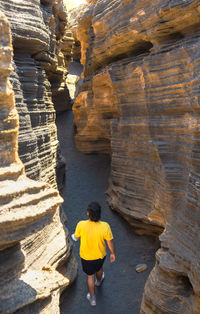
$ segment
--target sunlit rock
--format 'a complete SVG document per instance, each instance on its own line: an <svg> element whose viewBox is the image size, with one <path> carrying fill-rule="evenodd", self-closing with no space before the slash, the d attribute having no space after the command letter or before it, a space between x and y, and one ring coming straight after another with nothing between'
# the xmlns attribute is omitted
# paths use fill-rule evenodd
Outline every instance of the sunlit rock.
<svg viewBox="0 0 200 314"><path fill-rule="evenodd" d="M75 99L76 91L76 86L79 80L79 76L71 74L68 74L66 82L68 87L71 99L73 100Z"/></svg>
<svg viewBox="0 0 200 314"><path fill-rule="evenodd" d="M51 314L59 313L59 302L60 294L64 288L68 286L74 279L76 272L76 264L73 256L71 252L71 244L68 236L68 232L65 226L66 220L61 211L60 206L63 201L58 192L46 183L32 180L26 177L24 167L18 156L18 139L19 119L15 104L14 93L11 85L9 81L9 75L13 69L11 64L13 53L11 42L11 37L10 26L4 14L0 12L0 123L0 237L0 313L53 313Z"/></svg>
<svg viewBox="0 0 200 314"><path fill-rule="evenodd" d="M77 147L81 151L85 153L97 152L106 153L110 153L111 150L110 145L110 134L111 130L110 125L110 121L115 118L119 117L119 109L117 105L117 99L114 94L113 90L112 81L110 74L109 69L104 71L97 74L99 75L94 75L89 86L86 81L81 87L81 90L85 88L90 90L82 91L80 92L77 97L73 107L74 117L74 122L77 128L77 134L75 138Z"/></svg>
<svg viewBox="0 0 200 314"><path fill-rule="evenodd" d="M77 147L82 153L101 152L111 154L111 173L108 191L108 199L110 206L124 216L138 233L148 233L159 234L164 230L161 236L161 248L158 252L156 265L150 276L145 288L141 311L143 313L199 313L200 303L199 294L200 280L198 239L200 235L199 204L199 103L200 17L200 2L195 0L163 1L159 0L153 3L149 1L113 1L100 0L89 1L89 5L78 16L78 26L75 25L77 36L81 43L81 61L84 66L83 76L84 80L74 105L74 121L77 132L75 139Z"/></svg>
<svg viewBox="0 0 200 314"><path fill-rule="evenodd" d="M136 272L139 272L137 273L144 271L148 268L146 264L138 264L136 267Z"/></svg>

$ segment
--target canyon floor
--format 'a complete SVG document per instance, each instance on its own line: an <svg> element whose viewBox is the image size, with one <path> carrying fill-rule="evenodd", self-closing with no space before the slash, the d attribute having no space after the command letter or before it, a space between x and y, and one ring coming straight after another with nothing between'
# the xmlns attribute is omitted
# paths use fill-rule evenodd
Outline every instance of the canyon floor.
<svg viewBox="0 0 200 314"><path fill-rule="evenodd" d="M73 113L70 111L58 115L57 119L58 135L62 153L66 160L67 167L65 184L61 194L65 201L63 206L68 218L68 230L73 233L78 221L83 219L87 219L86 212L86 206L92 200L98 200L102 207L102 220L107 221L110 225L112 229L115 241L116 251L116 263L110 264L108 256L104 264L105 278L103 285L96 290L97 303L97 307L91 307L86 298L87 290L85 281L86 277L81 268L79 253L79 242L74 243L74 250L78 263L79 270L76 282L66 291L61 295L61 314L86 314L90 313L119 314L138 314L140 310L140 306L145 283L149 274L155 263L155 253L159 246L159 241L153 237L149 236L140 236L134 233L134 230L117 214L109 209L106 202L106 191L108 184L110 165L109 155L85 155L77 151L74 144L73 133ZM145 271L137 274L135 270L136 265L141 263L146 263L149 268Z"/></svg>

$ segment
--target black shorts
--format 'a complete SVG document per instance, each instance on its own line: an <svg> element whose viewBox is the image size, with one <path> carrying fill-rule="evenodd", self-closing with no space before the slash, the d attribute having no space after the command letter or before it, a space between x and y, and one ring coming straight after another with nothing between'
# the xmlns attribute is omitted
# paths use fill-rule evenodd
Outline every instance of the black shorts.
<svg viewBox="0 0 200 314"><path fill-rule="evenodd" d="M82 268L84 272L88 275L92 275L99 271L102 267L105 260L106 256L102 259L92 260L86 260L81 258Z"/></svg>

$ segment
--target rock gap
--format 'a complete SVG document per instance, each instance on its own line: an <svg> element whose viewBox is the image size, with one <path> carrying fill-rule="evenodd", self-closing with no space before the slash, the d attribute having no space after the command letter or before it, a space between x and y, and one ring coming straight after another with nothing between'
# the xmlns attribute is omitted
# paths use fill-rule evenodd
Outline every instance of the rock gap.
<svg viewBox="0 0 200 314"><path fill-rule="evenodd" d="M123 313L130 314L138 314L144 288L145 282L155 262L155 252L159 246L159 241L154 237L136 235L131 227L116 213L110 210L106 202L106 192L110 170L110 157L107 155L96 155L92 154L88 155L83 154L77 151L74 144L74 139L73 114L69 111L57 116L57 120L58 136L62 153L66 160L67 168L65 185L61 193L64 198L63 210L67 213L69 230L72 234L77 222L82 219L86 219L86 214L85 209L88 202L93 199L98 200L102 206L102 219L109 222L113 231L116 243L117 261L114 265L110 265L108 258L105 263L105 270L106 278L102 288L97 291L97 308L93 309L94 313L112 313L115 308L114 314L119 314ZM79 256L79 244L75 242L74 247L75 255L79 264L79 273L76 282L61 295L61 314L79 314L81 306L81 312L85 314L90 312L90 306L86 299L86 292L85 278L81 268ZM135 272L135 266L140 263L146 263L149 269L139 274Z"/></svg>

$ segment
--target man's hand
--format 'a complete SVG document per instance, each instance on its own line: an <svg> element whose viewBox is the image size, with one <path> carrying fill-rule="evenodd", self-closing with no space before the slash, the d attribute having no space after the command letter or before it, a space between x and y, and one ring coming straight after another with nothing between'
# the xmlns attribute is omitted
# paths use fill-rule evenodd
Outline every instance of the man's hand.
<svg viewBox="0 0 200 314"><path fill-rule="evenodd" d="M72 233L71 237L73 240L74 241L78 241L80 239L78 238L73 234Z"/></svg>
<svg viewBox="0 0 200 314"><path fill-rule="evenodd" d="M110 255L110 261L111 263L115 262L115 255L116 254L112 253Z"/></svg>

